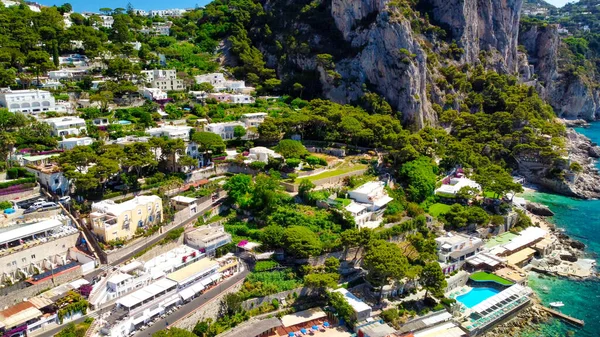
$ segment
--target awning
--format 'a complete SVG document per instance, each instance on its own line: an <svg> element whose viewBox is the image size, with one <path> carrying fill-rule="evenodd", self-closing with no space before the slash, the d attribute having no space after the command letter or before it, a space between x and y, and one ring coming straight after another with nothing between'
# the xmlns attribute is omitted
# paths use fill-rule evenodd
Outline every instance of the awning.
<svg viewBox="0 0 600 337"><path fill-rule="evenodd" d="M205 287L211 283L212 283L212 279L210 277L205 279L204 279L200 281L200 284Z"/></svg>
<svg viewBox="0 0 600 337"><path fill-rule="evenodd" d="M194 290L190 287L187 288L179 292L180 297L181 295L182 300L186 301L187 300L194 296L195 294Z"/></svg>
<svg viewBox="0 0 600 337"><path fill-rule="evenodd" d="M202 285L203 284L198 283L192 286L191 287L196 294L200 292L206 288Z"/></svg>

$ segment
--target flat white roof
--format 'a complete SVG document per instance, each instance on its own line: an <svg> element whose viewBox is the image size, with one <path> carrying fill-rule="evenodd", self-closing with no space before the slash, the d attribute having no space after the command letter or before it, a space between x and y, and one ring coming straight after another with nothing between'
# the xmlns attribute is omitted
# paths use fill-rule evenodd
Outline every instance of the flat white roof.
<svg viewBox="0 0 600 337"><path fill-rule="evenodd" d="M188 280L196 277L197 275L202 274L211 269L218 269L219 265L216 261L213 261L207 258L203 258L176 271L168 275L168 279L172 280L180 284L184 283Z"/></svg>
<svg viewBox="0 0 600 337"><path fill-rule="evenodd" d="M141 205L145 205L149 203L162 203L161 198L155 195L151 195L149 196L138 196L131 200L118 204L111 200L105 200L92 204L92 211L97 212L111 214L115 216L118 216L124 212L133 210L136 206Z"/></svg>
<svg viewBox="0 0 600 337"><path fill-rule="evenodd" d="M118 300L117 299L117 303L123 306L130 308L170 288L175 287L177 283L168 279L163 278L157 281Z"/></svg>
<svg viewBox="0 0 600 337"><path fill-rule="evenodd" d="M445 322L447 323L440 324L426 329L418 332L414 333L414 337L460 337L465 336L468 334L453 322Z"/></svg>
<svg viewBox="0 0 600 337"><path fill-rule="evenodd" d="M346 289L345 288L341 288L334 291L337 292L343 295L349 304L354 310L355 312L359 313L364 311L371 310L372 308L364 302L358 298Z"/></svg>
<svg viewBox="0 0 600 337"><path fill-rule="evenodd" d="M18 239L47 231L64 225L62 222L56 219L50 219L44 221L20 227L10 230L1 233L0 238L0 244L8 243Z"/></svg>
<svg viewBox="0 0 600 337"><path fill-rule="evenodd" d="M518 249L535 241L545 237L547 233L547 231L541 228L537 227L528 227L522 231L518 236L514 238L508 243L502 246L507 250L513 251Z"/></svg>
<svg viewBox="0 0 600 337"><path fill-rule="evenodd" d="M42 121L50 124L51 123L57 126L67 125L74 124L84 124L85 126L85 120L81 118L75 117L59 117L55 118L51 118L43 119Z"/></svg>
<svg viewBox="0 0 600 337"><path fill-rule="evenodd" d="M82 137L78 138L67 138L59 141L58 143L68 143L80 141L87 140L92 141L94 140L90 137Z"/></svg>
<svg viewBox="0 0 600 337"><path fill-rule="evenodd" d="M362 185L356 189L350 192L353 192L363 194L368 194L383 187L384 183L380 181L371 181Z"/></svg>
<svg viewBox="0 0 600 337"><path fill-rule="evenodd" d="M482 313L488 309L506 300L516 299L522 297L527 296L532 293L531 289L522 286L518 284L514 284L505 290L492 296L488 298L482 302L471 308L471 310L478 313Z"/></svg>
<svg viewBox="0 0 600 337"><path fill-rule="evenodd" d="M196 201L198 199L189 197L181 196L176 196L170 199L173 200L177 202L186 203L192 203Z"/></svg>
<svg viewBox="0 0 600 337"><path fill-rule="evenodd" d="M121 267L120 270L125 273L128 273L143 266L144 265L140 262L138 261L134 261L130 263Z"/></svg>
<svg viewBox="0 0 600 337"><path fill-rule="evenodd" d="M119 283L128 279L132 278L132 276L128 274L120 273L119 273L110 277L107 281L108 282L116 284L120 284Z"/></svg>
<svg viewBox="0 0 600 337"><path fill-rule="evenodd" d="M353 202L344 208L348 211L352 213L358 213L364 210L366 210L366 207L358 203Z"/></svg>

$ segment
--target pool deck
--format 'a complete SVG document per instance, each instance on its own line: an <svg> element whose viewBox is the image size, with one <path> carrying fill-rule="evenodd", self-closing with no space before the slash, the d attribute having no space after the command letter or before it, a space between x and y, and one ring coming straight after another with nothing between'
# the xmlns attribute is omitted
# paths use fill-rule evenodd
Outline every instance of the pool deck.
<svg viewBox="0 0 600 337"><path fill-rule="evenodd" d="M506 232L504 233L499 235L492 238L485 243L485 247L488 248L492 248L496 246L505 244L509 242L514 238L519 236L510 232Z"/></svg>

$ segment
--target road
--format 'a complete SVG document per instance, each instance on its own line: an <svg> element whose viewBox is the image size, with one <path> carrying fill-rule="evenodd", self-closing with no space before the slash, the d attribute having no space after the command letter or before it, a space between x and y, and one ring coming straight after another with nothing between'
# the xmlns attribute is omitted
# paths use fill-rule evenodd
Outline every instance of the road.
<svg viewBox="0 0 600 337"><path fill-rule="evenodd" d="M150 336L159 331L168 327L167 322L171 324L186 316L190 313L201 308L205 303L210 301L227 289L239 281L243 280L249 272L246 267L242 272L235 275L226 280L214 288L208 291L199 297L184 305L176 311L163 319L160 319L148 328L135 334L134 337Z"/></svg>
<svg viewBox="0 0 600 337"><path fill-rule="evenodd" d="M167 326L166 322L172 323L182 318L195 310L199 309L207 302L213 299L221 293L239 281L243 280L249 272L247 264L245 266L243 271L231 277L212 289L208 291L199 297L184 305L175 312L163 319L159 320L147 329L136 334L134 336L138 337L150 335L166 328ZM66 326L66 325L58 325L38 334L35 334L35 337L52 337ZM90 313L72 322L76 324L84 321L86 317L92 317L97 319L101 313L109 312L107 311L111 308L103 307Z"/></svg>

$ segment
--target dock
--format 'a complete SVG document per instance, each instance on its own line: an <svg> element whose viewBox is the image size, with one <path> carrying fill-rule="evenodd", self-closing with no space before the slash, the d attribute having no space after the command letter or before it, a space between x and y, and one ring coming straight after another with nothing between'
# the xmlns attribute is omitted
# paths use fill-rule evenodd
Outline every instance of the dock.
<svg viewBox="0 0 600 337"><path fill-rule="evenodd" d="M553 309L543 306L541 306L542 309L556 317L557 317L569 323L580 326L584 326L584 321L567 315Z"/></svg>

